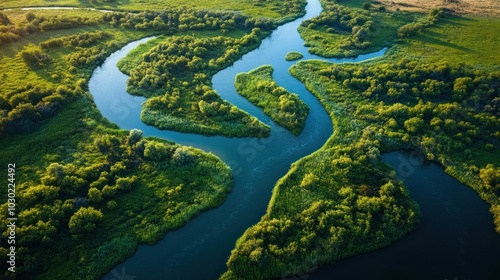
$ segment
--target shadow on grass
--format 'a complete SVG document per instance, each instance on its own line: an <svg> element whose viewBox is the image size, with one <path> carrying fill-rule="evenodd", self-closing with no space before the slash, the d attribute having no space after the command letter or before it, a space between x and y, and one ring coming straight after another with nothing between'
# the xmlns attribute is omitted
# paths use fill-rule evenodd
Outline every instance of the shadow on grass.
<svg viewBox="0 0 500 280"><path fill-rule="evenodd" d="M432 44L439 45L445 47L451 48L465 52L466 52L470 53L474 51L470 49L451 42L445 41L438 38L443 36L442 35L436 32L430 30L426 30L424 35L423 33L422 37L422 41Z"/></svg>

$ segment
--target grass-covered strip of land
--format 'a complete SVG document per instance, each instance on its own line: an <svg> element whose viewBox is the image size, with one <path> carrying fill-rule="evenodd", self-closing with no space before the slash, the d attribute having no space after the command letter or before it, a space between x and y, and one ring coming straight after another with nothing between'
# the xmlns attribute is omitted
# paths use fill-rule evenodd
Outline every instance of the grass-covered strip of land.
<svg viewBox="0 0 500 280"><path fill-rule="evenodd" d="M238 93L246 98L255 105L262 108L264 113L269 116L278 124L284 127L297 136L304 128L306 119L310 108L295 94L291 93L282 87L278 86L272 77L273 69L271 65L265 65L248 72L238 74L235 79L235 86Z"/></svg>
<svg viewBox="0 0 500 280"><path fill-rule="evenodd" d="M330 262L382 247L403 236L413 228L419 217L418 207L411 201L402 183L395 179L393 170L378 161L382 140L381 135L364 121L356 120L346 108L351 101L339 91L330 89L327 82L313 79L307 82L308 88L317 94L332 118L335 126L335 132L321 150L293 164L288 174L277 182L267 212L257 224L248 229L238 241L227 263L229 269L220 279L266 279L277 278L301 273L326 262ZM312 71L299 64L298 70ZM331 95L342 96L340 103ZM313 72L307 76L312 77Z"/></svg>
<svg viewBox="0 0 500 280"><path fill-rule="evenodd" d="M285 55L285 60L289 61L293 61L298 60L303 58L303 54L302 54L299 52L290 52Z"/></svg>
<svg viewBox="0 0 500 280"><path fill-rule="evenodd" d="M255 27L251 32L240 37L222 36L218 33L208 33L204 36L187 35L168 37L150 49L130 53L119 65L122 71L129 73L130 77L127 82L127 90L132 94L149 97L143 106L141 118L145 123L150 124L162 129L166 129L211 135L218 134L233 137L249 136L258 137L264 137L269 135L270 127L225 101L211 88L211 78L218 71L230 65L244 53L257 46L266 33Z"/></svg>
<svg viewBox="0 0 500 280"><path fill-rule="evenodd" d="M180 227L199 212L220 205L233 184L230 168L213 155L155 138L144 139L139 131L121 131L102 117L95 107L88 92L87 83L94 68L102 62L107 55L133 40L168 31L164 25L161 29L126 25L135 18L130 18L117 25L106 20L103 13L86 11L79 15L72 11L58 11L56 25L81 16L96 19L100 24L67 26L47 30L39 30L26 37L22 36L0 46L0 67L2 87L0 87L0 156L2 165L15 163L17 232L16 247L16 274L3 269L1 279L96 279L133 253L138 243L152 243L163 237L166 231ZM51 12L6 11L11 26L26 26L31 21L49 16ZM6 266L8 247L8 230L2 229L1 235L0 260L2 269ZM3 210L7 207L7 183L0 187ZM6 219L7 212L1 211L0 218ZM150 20L136 19L147 25ZM7 181L6 175L1 175L2 180Z"/></svg>
<svg viewBox="0 0 500 280"><path fill-rule="evenodd" d="M322 4L324 9L319 16L303 22L298 30L301 36L305 41L305 45L310 47L308 52L325 57L349 57L378 50L384 47L390 46L398 39L398 29L405 24L413 22L423 16L418 14L403 12L390 12L383 10L375 9L367 10L362 8L347 1L322 0ZM357 5L358 1L353 3Z"/></svg>
<svg viewBox="0 0 500 280"><path fill-rule="evenodd" d="M239 11L246 15L256 17L265 17L280 20L284 18L292 18L304 13L304 9L306 2L305 0L268 0L264 1L244 0L222 0L218 1L202 0L101 0L53 0L49 1L45 0L3 0L0 4L0 8L36 7L45 6L65 6L87 8L136 11L155 10L162 10L166 7L189 7L197 9L201 9Z"/></svg>

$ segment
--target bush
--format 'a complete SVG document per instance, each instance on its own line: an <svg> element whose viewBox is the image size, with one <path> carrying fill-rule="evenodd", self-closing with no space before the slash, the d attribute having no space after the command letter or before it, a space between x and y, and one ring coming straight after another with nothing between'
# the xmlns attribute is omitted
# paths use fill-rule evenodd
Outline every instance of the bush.
<svg viewBox="0 0 500 280"><path fill-rule="evenodd" d="M95 230L104 217L100 210L97 210L92 207L82 207L75 212L70 219L68 226L71 233L77 234L84 233L89 233Z"/></svg>

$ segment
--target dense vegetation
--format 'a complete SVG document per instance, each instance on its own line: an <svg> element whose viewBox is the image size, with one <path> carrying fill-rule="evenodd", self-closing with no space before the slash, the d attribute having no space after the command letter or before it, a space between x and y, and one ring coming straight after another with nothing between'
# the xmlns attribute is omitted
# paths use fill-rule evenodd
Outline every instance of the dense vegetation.
<svg viewBox="0 0 500 280"><path fill-rule="evenodd" d="M238 241L228 261L228 271L220 279L264 279L275 278L301 273L323 263L344 258L381 247L402 236L413 228L419 217L418 207L410 200L402 183L396 180L392 169L379 162L380 151L383 147L381 135L364 121L354 119L345 106L351 102L341 91L334 90L323 80L308 79L306 85L321 99L322 103L330 113L335 126L335 132L322 149L292 165L289 173L278 182L273 191L273 195L266 214L259 223L248 229ZM300 67L293 68L301 72L296 76L301 77L316 75L311 68L302 67L303 63L299 63Z"/></svg>
<svg viewBox="0 0 500 280"><path fill-rule="evenodd" d="M286 54L285 59L285 60L289 61L293 61L298 60L303 58L303 55L301 53L297 52L290 52Z"/></svg>
<svg viewBox="0 0 500 280"><path fill-rule="evenodd" d="M251 116L225 101L211 88L211 78L218 71L228 66L243 54L257 45L265 34L258 28L254 28L250 33L238 38L227 36L209 36L201 38L189 35L170 37L143 53L139 52L133 52L120 63L120 69L130 74L127 84L127 89L131 94L142 95L148 98L143 107L141 118L144 122L161 128L186 132L199 133L211 135L218 134L229 136L250 136L263 137L269 135L269 127Z"/></svg>
<svg viewBox="0 0 500 280"><path fill-rule="evenodd" d="M317 96L330 114L334 123L335 132L322 149L294 164L288 174L277 183L266 214L238 240L227 263L228 270L221 279L267 279L299 274L323 263L331 262L383 246L411 229L417 219L418 212L387 167L377 161L380 153L398 149L413 149L444 166L446 172L471 187L490 204L496 229L500 234L500 163L499 159L500 131L498 104L500 97L500 72L498 66L498 37L494 35L500 26L497 19L445 17L436 22L443 15L437 10L431 10L427 16L406 27L387 26L395 39L398 28L400 38L387 59L367 63L338 65L317 61L301 61L291 68L291 73L305 84L312 93ZM322 50L327 50L327 43L334 43L325 39ZM480 39L491 32L492 36L489 40ZM327 21L335 16L321 18ZM407 34L415 26L415 30Z"/></svg>
<svg viewBox="0 0 500 280"><path fill-rule="evenodd" d="M238 93L246 98L255 105L262 108L264 113L269 116L278 124L284 127L297 136L304 128L306 119L310 108L295 94L291 93L284 88L279 86L272 78L273 68L269 65L265 65L246 73L241 73L236 76L235 81L235 86Z"/></svg>
<svg viewBox="0 0 500 280"><path fill-rule="evenodd" d="M236 13L200 11L184 8L171 8L162 12L122 13L105 13L89 11L7 11L0 13L1 62L0 123L1 162L5 167L9 163L16 163L17 206L16 274L5 272L8 230L1 230L0 260L4 279L96 279L133 253L138 243L152 243L163 237L166 231L180 227L199 212L222 203L233 182L229 167L211 154L158 139L144 138L139 130L122 131L101 117L94 105L88 92L87 83L93 70L111 53L130 41L146 36L191 31L208 30L218 34L206 40L189 36L172 37L181 44L196 43L214 58L215 67L222 67L257 45L266 31L274 27L274 23L265 18L255 19L241 16ZM202 84L201 89L210 103L199 105L208 112L219 96ZM220 100L219 109L242 112ZM2 209L7 209L6 196L2 195ZM0 218L5 220L7 212L1 211ZM7 195L6 183L0 189Z"/></svg>
<svg viewBox="0 0 500 280"><path fill-rule="evenodd" d="M246 15L254 17L262 17L271 18L280 21L286 20L297 17L299 15L304 13L304 7L307 0L273 0L257 1L253 0L231 1L188 0L148 0L147 3L143 0L53 0L49 1L43 0L3 0L0 4L0 8L9 8L35 6L35 7L46 6L69 6L85 8L93 8L132 11L159 10L165 9L165 7L194 7L197 9L222 10L239 11Z"/></svg>
<svg viewBox="0 0 500 280"><path fill-rule="evenodd" d="M322 2L324 9L319 16L302 22L298 30L304 40L306 46L310 47L309 52L326 57L349 57L377 50L391 45L398 37L398 31L400 27L406 23L412 22L416 16L410 13L396 12L388 12L383 9L372 10L368 11L359 7L347 7L348 1L323 0Z"/></svg>
<svg viewBox="0 0 500 280"><path fill-rule="evenodd" d="M143 139L141 131L133 130L129 133L120 131L102 119L86 94L82 94L37 131L26 135L10 135L2 139L2 164L16 162L17 224L16 256L16 279L95 279L132 254L138 243L152 243L162 238L165 232L181 226L199 212L222 203L232 184L232 176L229 168L213 155L157 139ZM3 245L0 249L2 266L6 263L7 249ZM2 244L6 244L8 231L2 230ZM13 279L14 274L6 272L1 279ZM0 218L5 220L7 213L2 210ZM2 203L2 208L7 209L6 203Z"/></svg>

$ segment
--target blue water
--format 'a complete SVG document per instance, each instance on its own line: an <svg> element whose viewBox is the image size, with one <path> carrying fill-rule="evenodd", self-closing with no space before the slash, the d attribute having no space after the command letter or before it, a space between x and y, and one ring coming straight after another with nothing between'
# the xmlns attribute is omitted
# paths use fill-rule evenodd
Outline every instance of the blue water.
<svg viewBox="0 0 500 280"><path fill-rule="evenodd" d="M89 83L89 87L97 107L107 119L125 129L137 128L143 131L145 136L156 136L185 145L193 146L215 154L232 167L234 177L234 187L222 206L202 213L180 229L167 233L164 239L152 246L141 245L135 255L111 271L104 279L128 279L121 276L134 276L139 279L216 279L227 269L225 264L236 241L248 227L256 223L265 212L273 188L278 179L285 175L291 163L319 149L333 132L331 120L317 99L308 92L305 87L288 73L288 68L296 62L287 62L284 58L288 51L299 51L304 55L304 59L324 59L308 53L297 31L297 27L304 20L319 15L321 8L318 0L310 0L306 8L306 16L281 26L262 42L259 48L245 55L231 66L215 75L212 80L213 86L224 99L244 110L271 126L271 136L265 139L247 138L229 138L218 136L205 136L167 131L162 131L146 125L140 121L141 104L146 98L130 96L125 89L127 76L117 70L116 63L137 45L150 39L146 38L132 43L111 55L102 66L95 70ZM234 78L238 73L248 71L265 64L271 64L275 70L273 75L278 84L297 94L311 108L304 131L297 137L277 125L259 109L237 94L234 88ZM327 59L335 63L360 61L382 56L386 49L377 52L351 59ZM318 279L325 279L332 275L327 269L315 274Z"/></svg>

